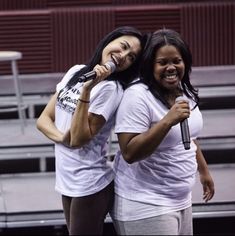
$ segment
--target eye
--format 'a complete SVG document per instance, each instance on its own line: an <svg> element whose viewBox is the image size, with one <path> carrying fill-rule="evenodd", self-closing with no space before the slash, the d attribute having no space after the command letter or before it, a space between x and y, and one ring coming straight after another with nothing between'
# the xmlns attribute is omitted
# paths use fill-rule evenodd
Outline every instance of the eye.
<svg viewBox="0 0 235 236"><path fill-rule="evenodd" d="M167 64L167 61L162 59L158 60L155 60L155 63L160 65L163 66Z"/></svg>
<svg viewBox="0 0 235 236"><path fill-rule="evenodd" d="M127 50L128 47L127 46L125 43L121 43L121 45L122 49Z"/></svg>
<svg viewBox="0 0 235 236"><path fill-rule="evenodd" d="M173 60L173 63L175 64L179 64L183 61L182 60L181 58L177 58Z"/></svg>
<svg viewBox="0 0 235 236"><path fill-rule="evenodd" d="M134 62L136 60L136 56L132 54L129 54L128 57L131 62Z"/></svg>

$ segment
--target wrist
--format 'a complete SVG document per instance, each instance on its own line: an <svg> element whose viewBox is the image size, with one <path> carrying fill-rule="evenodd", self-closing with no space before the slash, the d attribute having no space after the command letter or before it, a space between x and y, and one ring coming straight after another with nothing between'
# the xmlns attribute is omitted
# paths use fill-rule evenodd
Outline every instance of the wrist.
<svg viewBox="0 0 235 236"><path fill-rule="evenodd" d="M78 100L83 103L90 103L90 100L86 100L82 99L79 98Z"/></svg>
<svg viewBox="0 0 235 236"><path fill-rule="evenodd" d="M166 129L170 129L173 125L171 121L165 116L165 118L164 116L160 122L162 123L162 124Z"/></svg>

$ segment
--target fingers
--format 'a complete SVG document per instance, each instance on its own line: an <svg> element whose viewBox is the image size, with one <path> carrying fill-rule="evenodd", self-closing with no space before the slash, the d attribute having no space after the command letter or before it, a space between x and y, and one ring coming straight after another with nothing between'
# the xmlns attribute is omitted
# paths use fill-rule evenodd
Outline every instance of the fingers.
<svg viewBox="0 0 235 236"><path fill-rule="evenodd" d="M182 109L180 110L184 111L190 112L190 107L188 101L185 101L181 100L183 101L179 101L176 103L176 107L177 105L178 109Z"/></svg>
<svg viewBox="0 0 235 236"><path fill-rule="evenodd" d="M93 69L96 73L96 78L85 82L84 87L84 89L89 89L89 90L91 89L100 82L105 79L111 74L111 70L106 67L107 66L97 64Z"/></svg>
<svg viewBox="0 0 235 236"><path fill-rule="evenodd" d="M186 101L179 101L174 104L173 105L170 110L165 117L168 121L173 126L177 124L183 120L189 117L190 115L190 107L188 102Z"/></svg>
<svg viewBox="0 0 235 236"><path fill-rule="evenodd" d="M175 105L175 108L177 113L181 119L184 119L189 117L190 115L190 107L188 101L183 101L184 100L180 101L177 101Z"/></svg>
<svg viewBox="0 0 235 236"><path fill-rule="evenodd" d="M94 69L96 73L96 79L102 80L103 79L104 79L110 75L111 73L110 69L106 66L104 65L96 65L94 68Z"/></svg>
<svg viewBox="0 0 235 236"><path fill-rule="evenodd" d="M214 192L214 186L210 186L206 185L208 186L204 186L203 199L206 203L207 202L213 198L215 190Z"/></svg>
<svg viewBox="0 0 235 236"><path fill-rule="evenodd" d="M203 199L206 203L210 200L211 200L214 194L210 192L205 192L203 195Z"/></svg>

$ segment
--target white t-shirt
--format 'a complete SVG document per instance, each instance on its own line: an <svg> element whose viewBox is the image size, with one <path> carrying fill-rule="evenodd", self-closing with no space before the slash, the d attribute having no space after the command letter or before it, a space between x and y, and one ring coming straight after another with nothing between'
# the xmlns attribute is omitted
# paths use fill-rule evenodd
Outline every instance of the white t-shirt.
<svg viewBox="0 0 235 236"><path fill-rule="evenodd" d="M175 208L185 206L191 203L191 193L192 187L195 181L195 175L197 170L196 153L196 146L192 140L190 150L185 150L182 141L180 127L180 123L172 127L161 143L151 156L145 159L129 165L123 158L119 151L116 156L114 166L116 174L115 181L115 193L121 197L130 200L159 206L163 206ZM169 110L151 94L146 85L139 83L128 88L125 92L121 103L117 111L115 133L129 132L130 133L142 133L146 131L165 116ZM195 103L190 100L191 113L188 121L190 132L191 140L195 139L202 128L202 117L198 107L193 109Z"/></svg>
<svg viewBox="0 0 235 236"><path fill-rule="evenodd" d="M121 100L123 94L123 90L120 84L115 81L102 81L95 86L91 91L89 111L95 114L101 115L105 118L106 122L105 124L99 132L92 140L81 148L68 148L61 144L55 144L56 170L56 182L55 189L64 195L74 197L86 196L97 192L104 188L113 180L114 176L113 170L107 162L107 160L105 156L107 152L107 141L114 123L115 119L116 110ZM76 65L69 70L61 81L57 86L57 91L59 94L55 110L55 123L57 128L62 132L64 132L70 128L72 116L74 112L77 102L83 88L83 83L78 83L71 88L65 88L66 84L74 73L82 68L85 65Z"/></svg>

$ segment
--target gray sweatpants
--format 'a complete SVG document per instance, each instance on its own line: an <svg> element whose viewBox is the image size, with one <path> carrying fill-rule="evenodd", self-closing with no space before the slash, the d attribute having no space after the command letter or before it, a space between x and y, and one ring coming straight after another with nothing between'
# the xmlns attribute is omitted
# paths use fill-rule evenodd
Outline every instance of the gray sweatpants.
<svg viewBox="0 0 235 236"><path fill-rule="evenodd" d="M179 211L173 212L159 216L132 221L121 221L113 220L114 226L116 231L118 235L193 235L192 218L192 207Z"/></svg>

